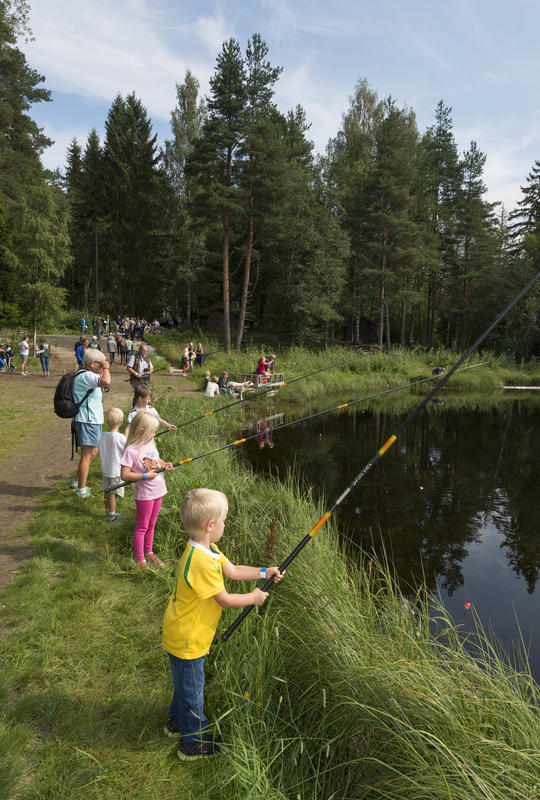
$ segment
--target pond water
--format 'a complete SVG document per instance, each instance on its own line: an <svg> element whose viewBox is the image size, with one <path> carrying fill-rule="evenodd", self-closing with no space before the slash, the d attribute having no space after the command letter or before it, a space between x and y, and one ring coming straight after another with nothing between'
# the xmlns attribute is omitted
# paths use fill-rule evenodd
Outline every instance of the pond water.
<svg viewBox="0 0 540 800"><path fill-rule="evenodd" d="M342 533L367 549L384 550L404 586L427 585L439 598L463 631L474 631L476 615L510 653L523 639L534 677L540 682L540 525L540 404L537 399L506 398L486 409L479 404L462 408L446 401L431 404L417 416L395 444L343 502L336 515ZM407 411L358 408L335 412L247 443L244 452L255 470L286 476L290 469L330 505L406 417ZM309 414L307 408L275 408L268 421L271 426ZM322 409L336 404L328 400Z"/></svg>

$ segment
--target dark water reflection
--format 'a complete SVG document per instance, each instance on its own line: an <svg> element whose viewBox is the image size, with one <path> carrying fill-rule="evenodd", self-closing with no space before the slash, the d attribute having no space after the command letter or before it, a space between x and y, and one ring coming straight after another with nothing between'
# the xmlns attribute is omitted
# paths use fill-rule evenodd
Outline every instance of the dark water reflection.
<svg viewBox="0 0 540 800"><path fill-rule="evenodd" d="M340 507L337 518L343 533L366 548L385 549L402 583L409 585L427 584L432 591L439 592L444 605L464 630L473 630L475 613L486 627L490 627L509 650L523 637L536 680L540 680L540 534L538 522L540 503L540 404L515 401L487 410L430 405L411 425ZM277 472L284 477L291 468L331 504L404 419L407 412L355 409L336 412L275 434L269 447L268 435L246 445L245 453L256 470ZM285 411L285 422L301 416L308 411L296 409ZM465 611L465 602L471 602L471 611Z"/></svg>

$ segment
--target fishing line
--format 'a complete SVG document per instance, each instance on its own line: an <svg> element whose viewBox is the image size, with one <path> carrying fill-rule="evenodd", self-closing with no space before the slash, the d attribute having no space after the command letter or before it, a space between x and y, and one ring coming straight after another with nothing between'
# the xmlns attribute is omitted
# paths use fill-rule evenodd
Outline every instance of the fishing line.
<svg viewBox="0 0 540 800"><path fill-rule="evenodd" d="M279 571L283 572L310 541L319 529L323 526L345 499L370 470L385 454L412 421L472 353L477 349L479 345L535 283L540 277L539 271L529 282L511 301L505 308L446 374L440 379L436 385L406 418L396 431L378 450L372 458L354 478L325 514L320 518L279 567ZM221 641L226 641L238 627L255 606L253 604L244 608L237 618L221 636ZM262 587L262 591L269 591L275 583L273 575Z"/></svg>
<svg viewBox="0 0 540 800"><path fill-rule="evenodd" d="M260 430L252 435L242 438L189 458L173 463L174 468L244 443L265 434L272 434L275 432L299 423L304 422L334 411L358 404L359 403L423 383L435 379L431 376L420 380L384 390L379 392L320 411L302 418L290 421L266 430L262 432ZM109 493L137 481L126 481L114 486L108 488ZM473 368L489 362L482 362L464 367L461 371ZM164 467L152 470L157 473L161 473L165 471Z"/></svg>
<svg viewBox="0 0 540 800"><path fill-rule="evenodd" d="M276 385L272 385L254 395L233 402L198 416L181 424L176 426L177 430L204 418L218 413L241 403L256 399L270 392L276 392ZM279 384L280 387L289 386L301 380L304 380L320 373L354 362L356 358L350 358L345 361L326 367L287 382ZM160 436L173 431L166 430L159 433L154 437Z"/></svg>

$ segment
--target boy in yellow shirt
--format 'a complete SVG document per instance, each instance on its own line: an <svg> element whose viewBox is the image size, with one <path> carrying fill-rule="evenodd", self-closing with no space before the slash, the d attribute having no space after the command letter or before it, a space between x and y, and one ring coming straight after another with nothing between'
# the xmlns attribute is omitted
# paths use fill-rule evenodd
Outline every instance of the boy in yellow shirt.
<svg viewBox="0 0 540 800"><path fill-rule="evenodd" d="M259 568L232 564L215 545L223 535L228 509L227 497L221 492L204 488L189 490L184 498L180 510L180 518L191 537L180 560L175 587L164 615L162 638L162 644L169 656L173 680L174 692L165 732L171 736L181 735L178 757L182 760L190 760L212 755L220 749L206 730L209 724L203 708L204 662L214 636L223 608L241 608L253 604L261 606L269 595L257 588L248 593L230 594L225 590L223 576L236 580L281 579L282 575L277 567Z"/></svg>

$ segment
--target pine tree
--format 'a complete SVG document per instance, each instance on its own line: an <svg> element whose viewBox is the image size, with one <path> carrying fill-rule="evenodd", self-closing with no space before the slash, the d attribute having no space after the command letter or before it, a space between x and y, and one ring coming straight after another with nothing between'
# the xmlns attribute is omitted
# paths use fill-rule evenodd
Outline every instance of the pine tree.
<svg viewBox="0 0 540 800"><path fill-rule="evenodd" d="M243 119L242 140L239 149L239 162L236 169L239 182L245 191L247 210L247 233L241 299L236 340L236 349L241 350L248 299L248 293L255 235L256 219L262 215L265 200L260 196L273 191L269 185L276 170L276 164L272 144L276 137L277 111L272 101L274 85L282 71L282 67L273 67L267 59L268 48L259 35L254 33L247 46L245 59L246 69L246 103ZM276 202L275 196L271 201Z"/></svg>
<svg viewBox="0 0 540 800"><path fill-rule="evenodd" d="M404 292L420 241L421 232L415 218L416 201L412 194L415 178L415 150L418 136L414 114L408 110L399 110L390 98L386 103L385 116L377 130L375 159L371 173L366 182L365 197L365 235L366 251L371 260L372 267L363 271L364 277L376 279L379 287L377 332L379 347L383 347L383 338L386 333L386 346L390 349L391 341L389 304L393 293ZM403 339L404 314L403 310L401 327Z"/></svg>
<svg viewBox="0 0 540 800"><path fill-rule="evenodd" d="M19 319L37 324L41 312L55 311L63 303L63 291L57 285L69 261L67 246L67 213L61 192L54 179L43 171L39 156L51 143L27 112L34 103L51 100L49 91L41 86L45 78L29 67L23 53L16 45L19 35L30 34L28 26L28 5L21 0L5 0L0 6L0 149L0 205L4 210L2 244L6 289L14 286L9 270L15 275L14 299L18 306L18 310L13 306L13 313L19 315Z"/></svg>
<svg viewBox="0 0 540 800"><path fill-rule="evenodd" d="M384 104L370 88L365 79L359 82L350 101L350 108L343 118L342 128L334 139L330 140L324 165L324 173L330 199L342 226L349 236L351 243L348 271L348 289L343 298L343 309L350 319L352 340L358 344L360 336L360 317L365 314L369 302L370 292L363 277L363 270L371 265L366 257L363 221L365 213L365 187L374 163L376 148L376 134L384 115Z"/></svg>
<svg viewBox="0 0 540 800"><path fill-rule="evenodd" d="M159 255L162 240L159 235L159 200L161 189L162 177L157 167L158 155L156 145L157 135L152 135L152 126L146 110L133 93L124 98L117 96L111 107L105 125L106 133L104 147L104 180L107 187L106 220L110 227L107 250L109 259L114 268L115 282L111 281L115 296L115 300L122 310L126 308L133 314L142 306L155 313L159 310L156 289L156 276L152 268Z"/></svg>
<svg viewBox="0 0 540 800"><path fill-rule="evenodd" d="M444 283L446 275L451 271L456 249L456 236L455 232L457 192L461 184L461 173L457 149L452 129L451 108L446 106L441 100L436 109L435 124L428 129L422 138L419 154L419 172L421 176L421 187L418 195L419 205L419 219L423 221L433 237L428 244L429 255L426 259L427 273L427 305L425 343L429 349L433 346L434 341L438 300L438 294Z"/></svg>
<svg viewBox="0 0 540 800"><path fill-rule="evenodd" d="M243 113L246 101L245 68L239 45L236 40L231 39L224 44L218 57L215 72L210 80L211 94L208 104L210 115L209 123L206 127L206 136L214 152L211 163L213 174L214 202L218 207L223 229L222 250L223 312L224 326L225 349L229 351L231 344L229 267L231 231L231 217L235 210L239 210L240 200L237 187L233 183L233 155L241 140L242 135Z"/></svg>
<svg viewBox="0 0 540 800"><path fill-rule="evenodd" d="M464 153L460 166L464 181L457 194L457 208L456 231L458 239L458 254L456 260L456 271L452 283L457 295L451 305L457 313L457 324L452 344L461 350L467 345L471 313L471 283L482 279L486 273L491 274L497 246L493 213L494 205L486 202L483 197L487 190L482 178L486 159L486 155L479 151L477 144L473 141L468 151Z"/></svg>

